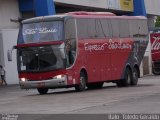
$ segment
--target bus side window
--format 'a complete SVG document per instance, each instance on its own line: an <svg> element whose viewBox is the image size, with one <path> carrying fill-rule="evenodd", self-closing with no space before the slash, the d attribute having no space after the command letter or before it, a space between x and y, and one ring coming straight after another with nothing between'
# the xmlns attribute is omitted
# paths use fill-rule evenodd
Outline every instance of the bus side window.
<svg viewBox="0 0 160 120"><path fill-rule="evenodd" d="M66 52L67 62L67 66L71 66L74 62L76 54L76 34L75 30L76 32L75 27L75 19L68 19L67 21L66 19L65 28L65 40Z"/></svg>
<svg viewBox="0 0 160 120"><path fill-rule="evenodd" d="M113 19L111 20L112 30L112 37L114 38L118 38L120 36L119 25L119 19Z"/></svg>
<svg viewBox="0 0 160 120"><path fill-rule="evenodd" d="M88 19L84 18L86 19L80 18L78 19L77 20L77 29L78 39L84 39L88 38L87 29L87 23Z"/></svg>
<svg viewBox="0 0 160 120"><path fill-rule="evenodd" d="M97 34L97 38L105 38L105 34L103 29L102 24L100 20L101 19L96 19L96 27L95 25L96 30L95 28Z"/></svg>
<svg viewBox="0 0 160 120"><path fill-rule="evenodd" d="M129 27L128 20L119 20L119 24L120 36L121 37L123 38L130 37L129 31Z"/></svg>
<svg viewBox="0 0 160 120"><path fill-rule="evenodd" d="M136 20L129 20L129 29L131 37L138 37L139 33L138 30L139 32L138 21Z"/></svg>
<svg viewBox="0 0 160 120"><path fill-rule="evenodd" d="M147 22L146 20L138 20L139 30L139 34L142 36L146 36L148 33L148 28L147 25L148 27Z"/></svg>
<svg viewBox="0 0 160 120"><path fill-rule="evenodd" d="M95 26L98 39L99 38L103 38L101 39L106 38L107 38L111 36L111 31L109 31L109 20L103 19L96 19L96 28Z"/></svg>
<svg viewBox="0 0 160 120"><path fill-rule="evenodd" d="M112 34L111 30L110 29L110 20L108 19L102 19L100 20L101 24L101 25L103 32L105 38L110 38Z"/></svg>
<svg viewBox="0 0 160 120"><path fill-rule="evenodd" d="M93 39L97 38L96 25L96 23L95 18L88 18L87 25L87 30L88 38Z"/></svg>

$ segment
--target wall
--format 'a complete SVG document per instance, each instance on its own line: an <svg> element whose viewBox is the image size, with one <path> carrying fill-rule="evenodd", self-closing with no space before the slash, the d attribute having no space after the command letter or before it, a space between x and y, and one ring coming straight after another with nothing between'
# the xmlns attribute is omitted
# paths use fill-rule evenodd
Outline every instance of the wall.
<svg viewBox="0 0 160 120"><path fill-rule="evenodd" d="M54 2L62 3L69 4L77 5L90 7L101 8L107 8L107 4L106 0L77 0L79 1L75 0L54 0Z"/></svg>
<svg viewBox="0 0 160 120"><path fill-rule="evenodd" d="M12 22L11 23L10 19L16 19L20 16L19 12L18 1L16 0L0 0L0 29L15 28L19 27L18 26L18 23Z"/></svg>
<svg viewBox="0 0 160 120"><path fill-rule="evenodd" d="M55 13L54 0L18 0L19 2L19 9L22 14L23 19L24 17L26 18L28 17L24 14L28 13L33 16L31 17L39 16L54 15Z"/></svg>
<svg viewBox="0 0 160 120"><path fill-rule="evenodd" d="M0 65L1 63L4 67L6 71L6 80L8 83L9 84L17 84L18 82L17 68L15 55L15 51L13 52L14 56L14 61L9 63L7 59L7 50L12 48L12 46L16 44L17 40L17 39L19 24L18 22L11 22L11 19L17 20L20 16L18 2L18 0L0 0Z"/></svg>
<svg viewBox="0 0 160 120"><path fill-rule="evenodd" d="M132 7L134 6L130 5L133 3L133 0L79 0L80 1L74 0L54 0L54 1L59 3L70 4L84 6L99 8L108 9L118 10L127 11L133 11ZM160 0L144 0L145 4L145 6L147 14L156 15L160 15L159 4L160 6ZM127 2L129 1L130 4L129 7L123 4L123 3ZM136 0L138 1L140 0Z"/></svg>
<svg viewBox="0 0 160 120"><path fill-rule="evenodd" d="M129 11L133 11L133 0L78 0L80 1L72 0L54 0L54 2L64 4L76 5L89 7L98 8L105 9L116 10Z"/></svg>
<svg viewBox="0 0 160 120"><path fill-rule="evenodd" d="M19 29L2 29L4 30L0 30L1 39L0 39L2 44L0 45L3 46L3 51L1 51L2 55L4 60L2 64L4 67L6 71L6 80L8 84L18 84L19 81L18 80L17 66L16 57L16 50L15 50L11 53L13 53L12 57L13 55L13 60L12 62L8 62L7 55L7 51L13 47L14 44L15 46L17 42L18 30Z"/></svg>
<svg viewBox="0 0 160 120"><path fill-rule="evenodd" d="M106 0L107 4L107 9L118 10L124 11L133 12L133 0Z"/></svg>
<svg viewBox="0 0 160 120"><path fill-rule="evenodd" d="M146 67L147 67L149 73L147 74L152 74L152 66L151 62L152 64L151 53L151 47L150 38L148 38L149 40L148 44L144 57L145 58L148 59L148 64L146 64L142 63L144 64L143 68ZM144 60L143 62L145 62L145 59ZM144 73L144 75L145 75L145 74Z"/></svg>
<svg viewBox="0 0 160 120"><path fill-rule="evenodd" d="M3 37L1 31L0 32L0 65L3 65L4 63L4 58L3 55L4 57L3 50L3 39L2 41Z"/></svg>
<svg viewBox="0 0 160 120"><path fill-rule="evenodd" d="M147 14L156 15L160 15L160 0L143 0L145 1L145 5L147 13Z"/></svg>

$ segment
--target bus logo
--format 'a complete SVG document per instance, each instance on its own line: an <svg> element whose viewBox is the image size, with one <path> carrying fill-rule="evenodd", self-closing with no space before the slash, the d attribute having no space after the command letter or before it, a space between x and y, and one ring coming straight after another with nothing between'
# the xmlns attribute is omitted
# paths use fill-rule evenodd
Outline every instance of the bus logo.
<svg viewBox="0 0 160 120"><path fill-rule="evenodd" d="M160 37L153 37L154 41L152 44L152 45L151 49L154 50L160 50Z"/></svg>
<svg viewBox="0 0 160 120"><path fill-rule="evenodd" d="M122 43L122 42L121 38L118 42L114 42L111 38L109 41L109 43L98 44L94 44L84 43L84 47L85 51L91 51L89 52L96 51L104 51L106 47L107 48L111 50L124 49L132 49L132 45L129 43Z"/></svg>

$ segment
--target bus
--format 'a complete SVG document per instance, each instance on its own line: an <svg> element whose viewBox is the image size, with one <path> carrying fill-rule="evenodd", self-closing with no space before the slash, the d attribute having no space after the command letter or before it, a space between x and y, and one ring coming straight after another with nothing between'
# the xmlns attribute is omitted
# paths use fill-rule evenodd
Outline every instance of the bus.
<svg viewBox="0 0 160 120"><path fill-rule="evenodd" d="M150 31L150 35L151 49L152 64L152 73L155 75L160 75L160 28L155 28Z"/></svg>
<svg viewBox="0 0 160 120"><path fill-rule="evenodd" d="M60 88L64 88L75 87L75 91L82 91L86 89L86 88L91 89L102 88L105 81L106 82L112 82L117 84L117 86L132 86L137 85L138 79L140 76L140 69L139 67L144 55L148 42L148 30L147 19L142 16L116 16L115 14L107 12L87 12L80 11L76 12L71 12L59 15L40 17L31 18L23 21L20 27L17 44L14 48L17 49L17 62L19 78L19 84L22 89L37 89L40 94L46 94L48 91L48 89ZM8 56L12 56L9 53Z"/></svg>

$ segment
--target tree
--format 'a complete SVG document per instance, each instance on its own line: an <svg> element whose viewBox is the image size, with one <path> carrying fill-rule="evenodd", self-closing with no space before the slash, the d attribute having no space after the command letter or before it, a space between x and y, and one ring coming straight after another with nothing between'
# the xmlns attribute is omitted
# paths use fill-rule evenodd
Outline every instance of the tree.
<svg viewBox="0 0 160 120"><path fill-rule="evenodd" d="M158 16L156 20L155 27L160 27L160 16Z"/></svg>

